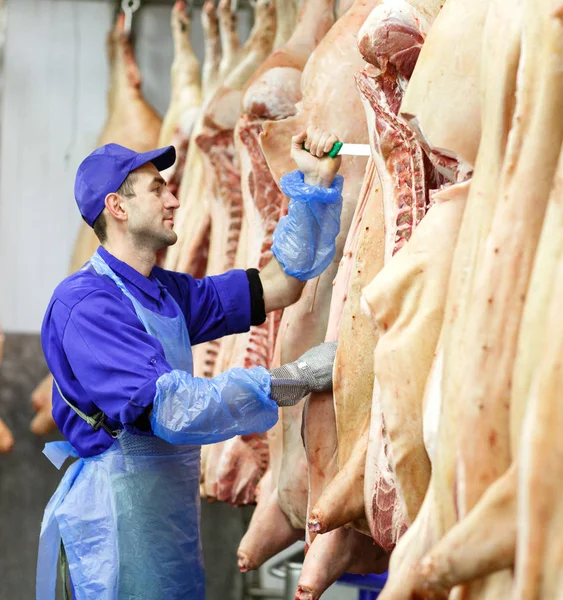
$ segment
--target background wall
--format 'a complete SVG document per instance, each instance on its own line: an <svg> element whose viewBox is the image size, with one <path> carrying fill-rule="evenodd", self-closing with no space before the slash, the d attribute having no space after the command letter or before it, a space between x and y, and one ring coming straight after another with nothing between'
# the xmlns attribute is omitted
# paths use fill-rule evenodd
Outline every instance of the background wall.
<svg viewBox="0 0 563 600"><path fill-rule="evenodd" d="M81 160L96 147L96 140L105 120L108 71L105 53L105 37L111 26L115 2L78 0L8 0L6 40L4 59L4 87L1 116L0 177L0 271L2 275L2 293L0 297L0 321L7 332L39 332L42 319L52 291L66 275L71 251L81 221L73 197L74 175ZM170 94L170 66L174 55L170 29L170 6L145 5L134 16L137 60L143 76L143 93L162 116L166 112ZM199 10L193 11L192 41L197 54L203 60L203 38ZM242 10L239 19L241 38L246 39L250 26L251 13Z"/></svg>

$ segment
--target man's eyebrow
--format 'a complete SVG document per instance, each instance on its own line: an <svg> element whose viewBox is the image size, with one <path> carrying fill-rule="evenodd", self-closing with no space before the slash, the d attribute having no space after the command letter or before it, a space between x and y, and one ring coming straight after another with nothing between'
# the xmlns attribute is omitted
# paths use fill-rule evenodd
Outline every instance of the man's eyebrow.
<svg viewBox="0 0 563 600"><path fill-rule="evenodd" d="M152 180L149 186L151 186L155 184L156 183L158 183L162 185L167 185L167 183L163 178L159 176L155 176Z"/></svg>

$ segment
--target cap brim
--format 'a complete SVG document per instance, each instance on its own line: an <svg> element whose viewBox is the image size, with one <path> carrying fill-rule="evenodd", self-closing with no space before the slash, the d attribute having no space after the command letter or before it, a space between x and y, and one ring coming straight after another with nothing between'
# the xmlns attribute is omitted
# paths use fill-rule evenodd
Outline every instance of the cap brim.
<svg viewBox="0 0 563 600"><path fill-rule="evenodd" d="M176 158L176 152L174 146L168 146L168 147L157 149L153 151L142 153L137 156L133 170L142 166L147 163L152 162L158 171L162 171L174 165Z"/></svg>

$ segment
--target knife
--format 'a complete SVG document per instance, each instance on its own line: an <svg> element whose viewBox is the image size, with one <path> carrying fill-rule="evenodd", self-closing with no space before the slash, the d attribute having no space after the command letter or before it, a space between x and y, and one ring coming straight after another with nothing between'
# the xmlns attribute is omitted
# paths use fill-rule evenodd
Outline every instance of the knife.
<svg viewBox="0 0 563 600"><path fill-rule="evenodd" d="M344 143L339 141L334 144L332 148L328 154L330 157L334 158L338 155L367 156L371 156L371 150L369 144L362 144ZM303 149L309 152L303 142Z"/></svg>

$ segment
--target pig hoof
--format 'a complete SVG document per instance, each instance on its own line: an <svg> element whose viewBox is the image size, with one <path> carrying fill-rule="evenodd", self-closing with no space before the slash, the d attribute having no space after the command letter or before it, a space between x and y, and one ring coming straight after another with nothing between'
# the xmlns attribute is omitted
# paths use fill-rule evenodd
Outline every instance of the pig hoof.
<svg viewBox="0 0 563 600"><path fill-rule="evenodd" d="M295 600L316 600L316 597L312 590L303 586L298 586L295 595Z"/></svg>
<svg viewBox="0 0 563 600"><path fill-rule="evenodd" d="M246 555L239 553L238 558L238 567L240 572L247 572L255 569L256 567L254 564Z"/></svg>

